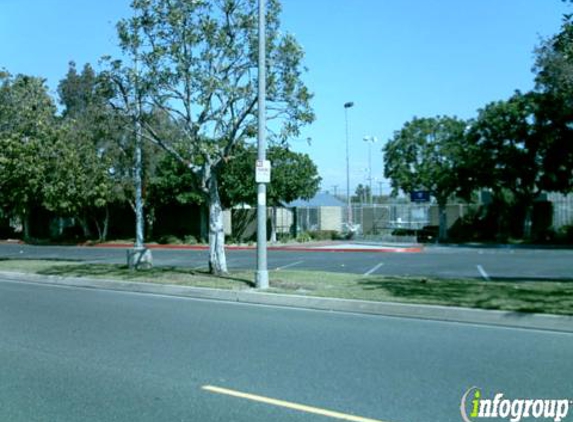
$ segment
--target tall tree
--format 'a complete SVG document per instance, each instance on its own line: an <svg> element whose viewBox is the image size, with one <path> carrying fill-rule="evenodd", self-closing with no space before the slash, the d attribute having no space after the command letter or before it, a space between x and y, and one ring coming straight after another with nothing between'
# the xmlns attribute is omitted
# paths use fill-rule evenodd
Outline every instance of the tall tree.
<svg viewBox="0 0 573 422"><path fill-rule="evenodd" d="M487 170L480 173L478 185L489 188L500 198L510 193L509 202L524 208L525 212L523 223L523 236L529 238L531 234L531 221L533 201L541 192L544 186L544 177L547 173L544 168L544 159L547 143L542 124L537 118L539 105L536 93L522 94L518 92L508 100L490 103L480 110L477 119L472 123L468 138L469 142L480 151L480 167Z"/></svg>
<svg viewBox="0 0 573 422"><path fill-rule="evenodd" d="M439 240L444 241L447 237L447 221L446 206L448 198L472 180L460 180L459 173L461 159L466 152L465 145L465 131L467 123L454 117L443 116L434 118L415 118L411 121L406 123L401 130L395 132L393 138L387 142L384 148L384 169L385 177L389 179L395 195L400 190L409 193L416 190L427 190L436 199L439 209Z"/></svg>
<svg viewBox="0 0 573 422"><path fill-rule="evenodd" d="M128 159L133 149L131 143L126 141L132 133L126 130L127 120L110 106L109 102L114 93L107 79L101 74L97 74L89 64L85 65L79 74L76 69L75 63L71 62L66 77L59 82L58 89L60 101L64 107L62 115L62 127L57 148L51 156L46 188L46 205L49 209L64 215L76 216L81 223L85 237L91 237L91 227L96 226L100 240L105 240L110 217L109 205L114 202L125 201L133 190L131 179L131 164Z"/></svg>
<svg viewBox="0 0 573 422"><path fill-rule="evenodd" d="M222 207L219 189L219 176L233 148L237 143L254 137L256 132L257 100L257 0L135 0L131 3L135 13L133 18L121 21L118 25L120 45L125 55L138 62L137 78L145 104L161 109L184 129L184 137L179 141L183 148L177 149L148 123L144 123L145 137L165 149L195 174L209 207L209 268L214 273L227 273L225 254ZM280 4L278 0L268 0L267 18L267 53L268 77L267 95L269 118L277 121L271 126L277 130L276 135L284 139L291 135L298 136L300 126L313 120L314 116L309 106L310 94L301 79L303 51L292 35L279 32ZM117 61L112 63L111 73L123 93L127 93L135 78L126 78L125 66Z"/></svg>
<svg viewBox="0 0 573 422"><path fill-rule="evenodd" d="M56 108L50 96L44 79L25 75L12 76L4 71L0 76L0 205L8 214L19 217L23 226L25 239L30 237L29 217L33 207L42 204L42 187L44 179L44 158L55 138L55 114Z"/></svg>
<svg viewBox="0 0 573 422"><path fill-rule="evenodd" d="M537 112L538 122L542 123L542 130L546 145L546 153L544 157L544 187L548 190L569 193L573 188L573 125L573 15L569 14L564 16L560 32L540 44L536 51L536 60L534 68L536 75L536 87L539 106Z"/></svg>
<svg viewBox="0 0 573 422"><path fill-rule="evenodd" d="M364 204L368 202L368 197L369 199L371 194L370 187L371 186L367 185L359 184L356 188L355 193L353 197L353 202Z"/></svg>

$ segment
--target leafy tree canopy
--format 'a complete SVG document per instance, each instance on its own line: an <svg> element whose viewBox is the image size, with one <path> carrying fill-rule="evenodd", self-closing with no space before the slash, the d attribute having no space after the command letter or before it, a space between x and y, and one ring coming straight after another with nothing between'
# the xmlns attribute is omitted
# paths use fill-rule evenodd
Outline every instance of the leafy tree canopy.
<svg viewBox="0 0 573 422"><path fill-rule="evenodd" d="M299 199L310 199L318 192L321 180L317 168L308 155L294 152L281 145L275 145L268 148L267 157L272 162L271 181L267 188L267 203L271 206L278 206ZM227 164L221 176L221 186L223 202L228 207L243 203L253 205L257 203L256 192L255 173L254 169L257 156L257 149L253 146L242 145L237 148Z"/></svg>
<svg viewBox="0 0 573 422"><path fill-rule="evenodd" d="M460 188L460 181L458 177L458 165L464 152L465 131L467 123L457 118L444 116L433 118L415 118L411 121L406 123L401 130L395 132L394 137L384 146L385 170L385 177L389 178L395 194L400 190L408 193L417 190L427 190L436 198L439 203L445 203L449 196L455 193Z"/></svg>

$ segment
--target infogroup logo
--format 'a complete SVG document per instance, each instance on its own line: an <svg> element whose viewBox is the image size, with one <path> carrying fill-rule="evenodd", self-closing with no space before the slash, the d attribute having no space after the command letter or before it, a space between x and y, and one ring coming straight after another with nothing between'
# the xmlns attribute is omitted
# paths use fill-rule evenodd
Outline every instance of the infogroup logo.
<svg viewBox="0 0 573 422"><path fill-rule="evenodd" d="M557 422L563 421L567 417L570 407L573 407L573 401L568 399L510 399L504 398L504 393L495 393L491 399L487 399L483 397L481 389L477 387L472 387L466 391L462 397L460 409L462 418L464 422L474 422L484 419L495 419L499 420L508 419L512 422L519 422L525 419L537 420L548 419Z"/></svg>

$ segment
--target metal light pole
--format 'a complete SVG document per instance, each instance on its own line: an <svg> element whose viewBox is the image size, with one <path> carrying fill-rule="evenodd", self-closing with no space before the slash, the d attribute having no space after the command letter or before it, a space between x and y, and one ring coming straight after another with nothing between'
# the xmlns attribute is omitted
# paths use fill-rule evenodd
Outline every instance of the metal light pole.
<svg viewBox="0 0 573 422"><path fill-rule="evenodd" d="M258 64L258 162L263 164L266 160L266 141L265 137L266 113L265 107L266 87L266 50L265 45L266 41L265 32L266 28L265 13L265 0L259 0L259 39ZM259 289L265 289L269 287L269 282L267 264L267 251L266 200L266 183L257 181L257 268L255 276L256 287Z"/></svg>
<svg viewBox="0 0 573 422"><path fill-rule="evenodd" d="M373 205L373 201L372 178L372 171L371 152L372 144L376 143L378 139L375 137L370 136L366 136L362 139L368 143L368 175L369 187L370 193L369 191L370 198L369 198L371 207Z"/></svg>
<svg viewBox="0 0 573 422"><path fill-rule="evenodd" d="M345 112L346 134L346 175L347 207L347 227L350 231L352 224L352 208L351 204L350 181L350 172L349 149L349 128L348 109L354 106L354 102L346 102L344 105Z"/></svg>

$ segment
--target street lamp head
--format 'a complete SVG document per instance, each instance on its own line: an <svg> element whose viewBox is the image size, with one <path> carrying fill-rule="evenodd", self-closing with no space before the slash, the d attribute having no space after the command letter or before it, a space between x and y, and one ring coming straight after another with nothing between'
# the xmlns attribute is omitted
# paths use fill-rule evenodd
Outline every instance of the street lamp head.
<svg viewBox="0 0 573 422"><path fill-rule="evenodd" d="M375 136L364 136L363 139L363 141L367 142L376 143L378 140L379 139Z"/></svg>
<svg viewBox="0 0 573 422"><path fill-rule="evenodd" d="M354 106L354 103L352 102L347 102L344 104L344 108L350 108Z"/></svg>

